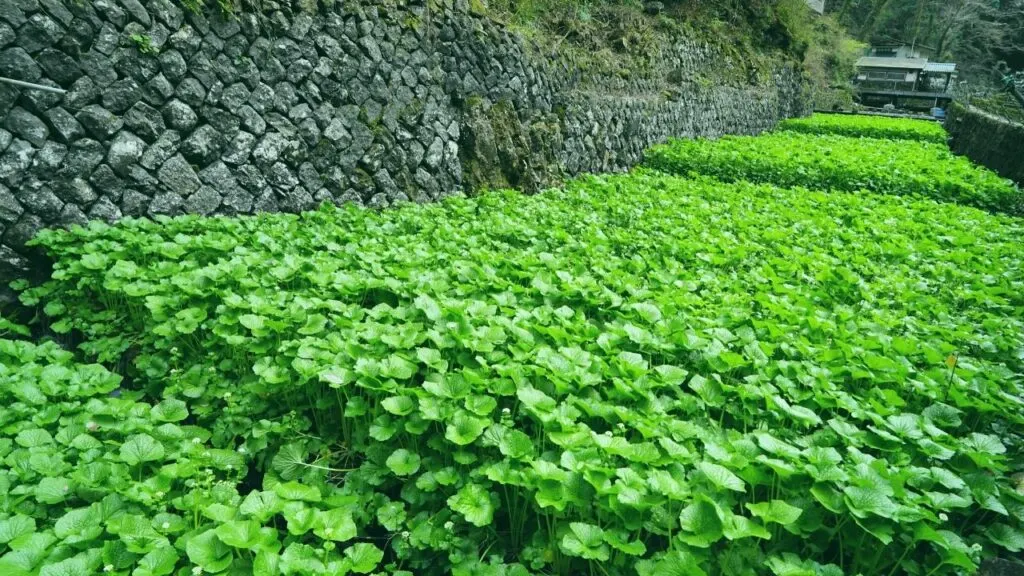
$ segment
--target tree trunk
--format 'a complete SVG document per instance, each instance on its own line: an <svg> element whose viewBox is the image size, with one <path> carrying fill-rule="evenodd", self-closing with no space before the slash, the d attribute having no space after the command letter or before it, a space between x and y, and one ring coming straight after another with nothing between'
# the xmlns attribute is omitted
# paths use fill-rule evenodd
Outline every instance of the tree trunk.
<svg viewBox="0 0 1024 576"><path fill-rule="evenodd" d="M878 19L881 14L889 4L891 0L877 0L862 28L860 36L866 41L870 42Z"/></svg>
<svg viewBox="0 0 1024 576"><path fill-rule="evenodd" d="M912 48L916 48L920 31L920 26L925 0L917 0L916 5L917 5L915 14L914 25L913 39L911 44Z"/></svg>
<svg viewBox="0 0 1024 576"><path fill-rule="evenodd" d="M935 49L935 57L939 59L943 59L943 53L946 47L946 42L948 41L950 32L954 29L962 11L967 1L961 0L959 4L946 24L941 35L940 36Z"/></svg>
<svg viewBox="0 0 1024 576"><path fill-rule="evenodd" d="M844 0L838 12L836 17L837 21L842 22L843 19L851 3L851 0Z"/></svg>

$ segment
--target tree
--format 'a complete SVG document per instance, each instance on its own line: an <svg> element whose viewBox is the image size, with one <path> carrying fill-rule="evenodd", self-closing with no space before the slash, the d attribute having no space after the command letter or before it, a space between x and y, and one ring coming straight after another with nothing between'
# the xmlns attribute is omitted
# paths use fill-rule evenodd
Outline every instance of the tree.
<svg viewBox="0 0 1024 576"><path fill-rule="evenodd" d="M1024 68L1024 0L843 0L834 4L834 14L863 41L878 44L905 44L927 49L935 58L956 61L968 72L984 74L999 60L1007 61L1015 69Z"/></svg>

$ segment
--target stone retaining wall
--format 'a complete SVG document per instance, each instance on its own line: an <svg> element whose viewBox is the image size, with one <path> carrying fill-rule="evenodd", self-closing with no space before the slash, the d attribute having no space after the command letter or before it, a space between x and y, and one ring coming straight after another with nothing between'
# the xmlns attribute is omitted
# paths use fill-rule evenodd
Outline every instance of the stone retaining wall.
<svg viewBox="0 0 1024 576"><path fill-rule="evenodd" d="M975 107L955 103L950 108L945 125L951 136L950 145L953 151L993 170L1005 177L1011 179L1024 187L1024 125L986 112Z"/></svg>
<svg viewBox="0 0 1024 576"><path fill-rule="evenodd" d="M185 212L225 215L312 209L321 201L355 202L380 208L401 201L425 202L482 186L512 186L530 191L579 172L620 170L638 162L645 148L668 137L760 132L805 109L799 73L785 63L749 82L724 85L705 80L734 63L708 46L682 38L648 55L655 64L628 76L586 70L564 54L548 52L483 15L474 14L466 0L435 2L341 2L309 12L263 0L264 13L192 14L176 0L3 0L0 4L0 75L68 90L64 95L0 85L0 279L16 278L32 268L32 251L24 245L41 227Z"/></svg>

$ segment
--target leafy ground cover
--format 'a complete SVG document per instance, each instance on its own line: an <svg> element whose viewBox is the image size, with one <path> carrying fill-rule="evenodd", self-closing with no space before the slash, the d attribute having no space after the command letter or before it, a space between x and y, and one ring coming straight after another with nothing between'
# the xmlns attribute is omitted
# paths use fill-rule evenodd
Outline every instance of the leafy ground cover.
<svg viewBox="0 0 1024 576"><path fill-rule="evenodd" d="M683 175L694 173L709 175L728 182L744 180L787 186L804 186L817 189L854 191L863 190L891 194L908 194L1017 214L1024 213L1024 196L1012 182L951 152L945 145L932 143L829 135L816 135L784 131L755 137L729 136L716 140L676 140L652 148L645 157L647 166L668 172Z"/></svg>
<svg viewBox="0 0 1024 576"><path fill-rule="evenodd" d="M941 124L930 121L863 115L816 114L809 117L787 119L780 123L781 130L812 134L830 134L855 137L865 137L898 140L914 140L944 144L949 136Z"/></svg>
<svg viewBox="0 0 1024 576"><path fill-rule="evenodd" d="M12 340L1 341L3 387L0 405L0 572L7 574L231 574L551 574L728 575L953 574L970 571L981 558L1024 551L1024 275L1021 220L908 196L830 193L641 172L584 179L538 196L499 193L378 213L349 207L236 219L187 217L43 233L37 240L57 259L52 281L22 295L77 352Z"/></svg>

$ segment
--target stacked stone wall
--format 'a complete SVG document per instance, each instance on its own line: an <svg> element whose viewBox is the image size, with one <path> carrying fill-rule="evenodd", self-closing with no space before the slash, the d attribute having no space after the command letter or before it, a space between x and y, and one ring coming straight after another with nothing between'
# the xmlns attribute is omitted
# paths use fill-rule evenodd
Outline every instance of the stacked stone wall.
<svg viewBox="0 0 1024 576"><path fill-rule="evenodd" d="M0 85L0 280L20 276L33 266L28 241L43 227L83 224L89 221L188 213L233 215L267 211L303 211L326 201L381 207L404 201L426 202L485 186L513 186L530 192L577 173L621 170L640 161L644 148L670 137L762 132L805 108L799 73L785 63L749 82L718 84L705 80L734 62L702 43L678 37L647 56L652 64L625 76L581 67L569 54L530 43L487 16L474 13L465 0L426 4L411 2L338 2L309 11L264 1L262 13L191 13L176 0L5 0L0 3L0 76L67 90L64 94Z"/></svg>

